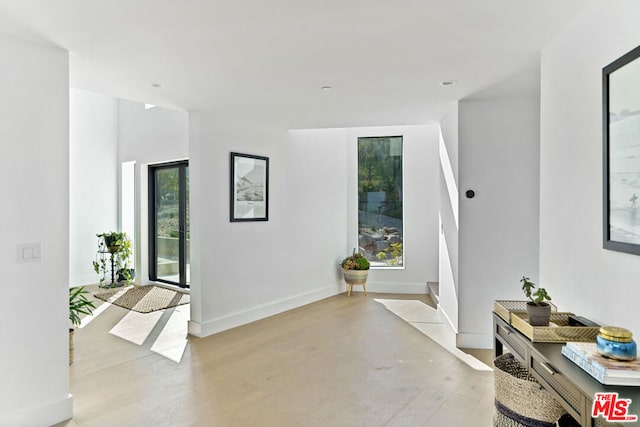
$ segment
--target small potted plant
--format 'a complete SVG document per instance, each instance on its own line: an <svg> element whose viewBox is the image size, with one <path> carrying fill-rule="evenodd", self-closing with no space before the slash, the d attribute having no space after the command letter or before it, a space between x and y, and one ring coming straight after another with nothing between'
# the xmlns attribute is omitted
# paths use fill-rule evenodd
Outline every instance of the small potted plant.
<svg viewBox="0 0 640 427"><path fill-rule="evenodd" d="M69 319L72 326L76 326L80 325L81 321L80 315L83 314L90 315L95 307L94 302L86 298L87 291L82 287L73 287L69 289ZM73 364L74 354L74 348L73 341L74 331L73 327L69 327L69 365Z"/></svg>
<svg viewBox="0 0 640 427"><path fill-rule="evenodd" d="M368 272L370 267L370 263L368 259L359 253L354 249L352 255L344 258L341 264L343 271L345 282L349 285L348 296L351 295L353 285L362 285L366 297L366 288L365 284L368 277Z"/></svg>
<svg viewBox="0 0 640 427"><path fill-rule="evenodd" d="M549 323L551 311L551 305L544 300L551 301L551 298L548 294L545 288L537 288L534 293L535 285L528 277L523 276L520 281L522 284L522 289L529 300L527 303L527 314L530 325L535 326L549 326Z"/></svg>

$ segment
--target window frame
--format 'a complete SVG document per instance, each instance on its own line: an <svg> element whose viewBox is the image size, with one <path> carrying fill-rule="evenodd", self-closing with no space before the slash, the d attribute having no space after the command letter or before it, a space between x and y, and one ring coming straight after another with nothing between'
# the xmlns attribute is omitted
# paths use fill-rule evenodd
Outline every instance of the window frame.
<svg viewBox="0 0 640 427"><path fill-rule="evenodd" d="M372 261L369 269L382 270L402 270L406 269L406 238L405 233L406 229L405 220L405 162L404 158L405 152L405 138L403 134L394 134L390 135L376 135L358 136L356 139L356 187L356 226L357 230L356 235L356 247L359 248L360 238L360 190L360 156L359 145L361 140L374 139L387 139L400 138L401 144L400 157L401 161L400 172L400 185L401 193L400 202L401 200L402 213L401 217L402 227L400 235L402 246L402 253L399 265L391 265L387 263L383 265L376 265L379 261Z"/></svg>
<svg viewBox="0 0 640 427"><path fill-rule="evenodd" d="M189 166L189 159L156 164L152 164L148 166L148 258L148 275L151 282L163 283L184 288L190 288L190 283L187 279L186 265L187 261L186 232L186 216L181 213L179 217L179 252L180 256L179 263L179 281L175 282L158 277L157 264L157 250L156 239L157 235L156 186L156 172L166 169L178 168L180 193L179 196L179 212L187 212L187 207L186 194L188 190L186 184L186 170Z"/></svg>

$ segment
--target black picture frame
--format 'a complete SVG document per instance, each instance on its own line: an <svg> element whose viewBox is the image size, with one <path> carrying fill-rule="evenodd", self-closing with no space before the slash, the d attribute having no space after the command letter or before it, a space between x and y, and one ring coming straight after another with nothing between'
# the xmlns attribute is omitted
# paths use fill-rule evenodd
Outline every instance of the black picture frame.
<svg viewBox="0 0 640 427"><path fill-rule="evenodd" d="M602 69L603 125L603 248L610 250L640 255L640 78L640 46L638 46Z"/></svg>
<svg viewBox="0 0 640 427"><path fill-rule="evenodd" d="M269 183L269 158L255 155L232 152L230 154L230 222L268 221Z"/></svg>

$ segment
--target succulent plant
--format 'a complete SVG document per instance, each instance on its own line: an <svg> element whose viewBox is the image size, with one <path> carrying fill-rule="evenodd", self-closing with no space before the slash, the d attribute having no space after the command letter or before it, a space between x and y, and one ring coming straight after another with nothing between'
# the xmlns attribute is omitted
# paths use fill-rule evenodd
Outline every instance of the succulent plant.
<svg viewBox="0 0 640 427"><path fill-rule="evenodd" d="M370 263L366 257L357 252L355 248L354 249L352 255L348 256L342 261L341 266L346 270L368 270L370 267Z"/></svg>

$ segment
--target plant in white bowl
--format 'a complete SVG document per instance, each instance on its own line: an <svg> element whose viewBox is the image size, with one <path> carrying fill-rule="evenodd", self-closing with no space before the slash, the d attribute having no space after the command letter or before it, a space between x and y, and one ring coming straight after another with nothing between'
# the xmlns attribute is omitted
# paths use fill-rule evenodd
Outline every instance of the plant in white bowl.
<svg viewBox="0 0 640 427"><path fill-rule="evenodd" d="M341 264L343 271L345 282L349 285L348 296L350 296L354 285L362 285L366 297L366 286L365 284L368 277L368 273L370 266L369 260L354 249L352 255L344 258Z"/></svg>

